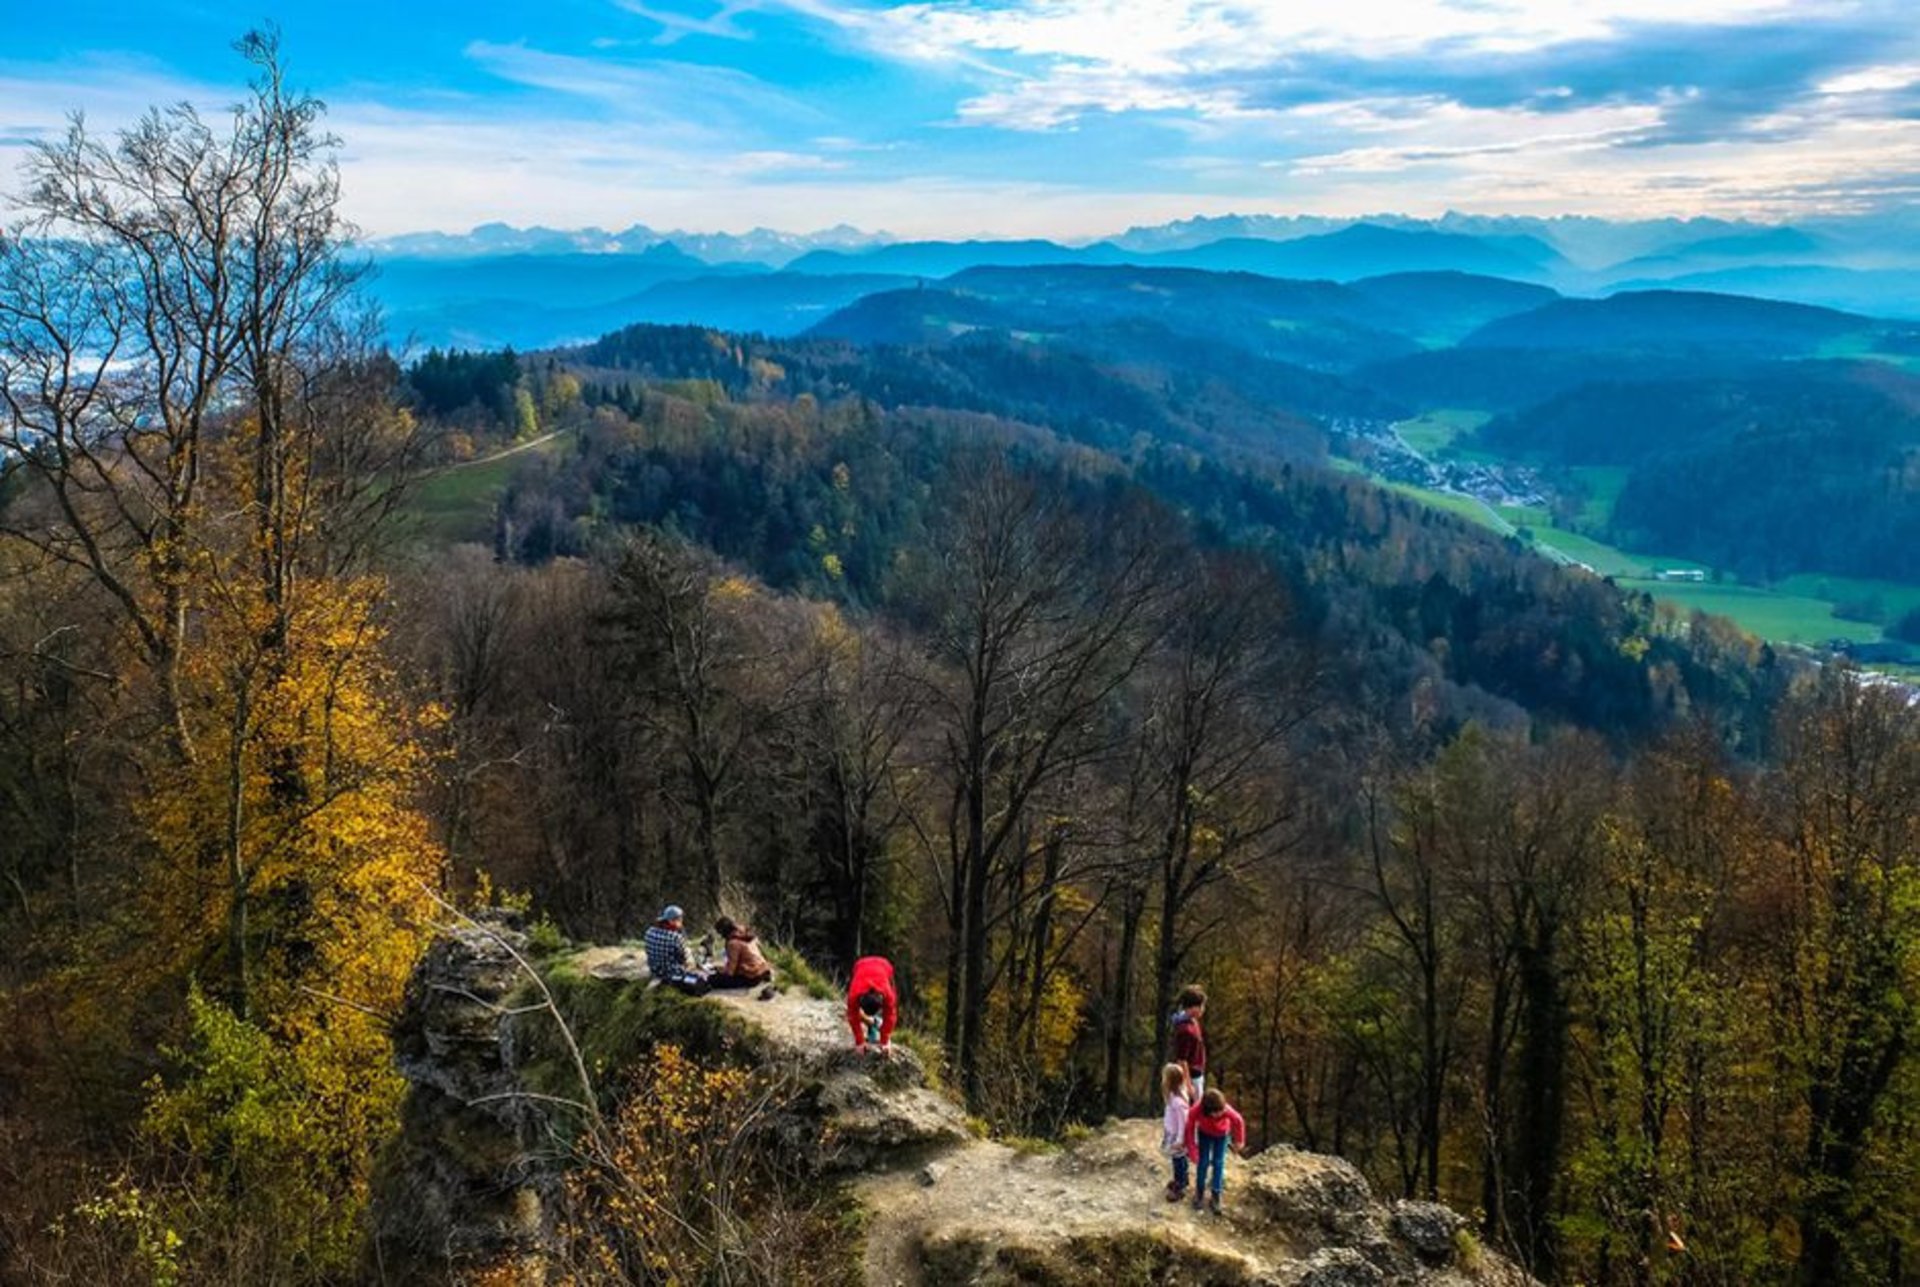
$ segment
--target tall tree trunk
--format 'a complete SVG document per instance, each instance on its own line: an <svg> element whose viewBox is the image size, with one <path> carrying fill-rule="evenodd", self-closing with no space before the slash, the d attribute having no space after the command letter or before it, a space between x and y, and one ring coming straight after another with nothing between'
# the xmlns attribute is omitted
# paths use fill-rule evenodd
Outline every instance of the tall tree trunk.
<svg viewBox="0 0 1920 1287"><path fill-rule="evenodd" d="M1427 948L1422 961L1422 1014L1423 1034L1420 1131L1422 1182L1426 1199L1437 1202L1440 1159L1442 1103L1445 1089L1445 1057L1442 1048L1437 946L1430 907L1423 928Z"/></svg>
<svg viewBox="0 0 1920 1287"><path fill-rule="evenodd" d="M1511 1002L1510 987L1503 972L1494 981L1489 1008L1485 1062L1482 1078L1484 1100L1482 1189L1483 1235L1497 1245L1508 1245L1506 1116L1505 1103L1506 1030Z"/></svg>
<svg viewBox="0 0 1920 1287"><path fill-rule="evenodd" d="M1055 892L1059 883L1065 847L1064 838L1055 830L1045 839L1040 891L1030 938L1032 958L1027 980L1028 994L1026 1000L1026 1044L1029 1057L1037 1056L1040 1019L1048 973L1047 958L1051 938Z"/></svg>
<svg viewBox="0 0 1920 1287"><path fill-rule="evenodd" d="M985 1031L989 940L988 925L989 897L989 867L982 833L976 830L969 838L964 895L964 929L962 1019L959 1060L963 1094L970 1103L978 1102L980 1053ZM984 799L969 801L970 813L977 808L976 816L984 830Z"/></svg>
<svg viewBox="0 0 1920 1287"><path fill-rule="evenodd" d="M245 746L250 717L250 681L243 676L238 680L230 722L226 788L227 802L224 845L229 887L228 943L232 974L232 1003L234 1012L242 1018L248 1017L250 1006L250 985L248 961L248 924L249 876L244 847L245 803Z"/></svg>
<svg viewBox="0 0 1920 1287"><path fill-rule="evenodd" d="M959 875L961 956L957 1061L963 1094L969 1103L978 1103L979 1057L984 1030L988 943L989 855L987 851L988 695L985 663L976 665L976 676L969 710L964 775L964 858ZM976 648L976 658L985 655L984 643Z"/></svg>
<svg viewBox="0 0 1920 1287"><path fill-rule="evenodd" d="M1565 1067L1568 1016L1551 938L1533 944L1521 957L1522 1040L1519 1055L1519 1099L1515 1138L1515 1204L1530 1270L1545 1281L1554 1279L1558 1248L1553 1221L1553 1191L1559 1172L1564 1123Z"/></svg>
<svg viewBox="0 0 1920 1287"><path fill-rule="evenodd" d="M1105 1069L1103 1101L1105 1111L1109 1116L1119 1115L1128 1054L1127 1039L1133 1001L1133 978L1147 891L1143 884L1134 884L1127 887L1122 906L1116 973L1110 993L1106 1030Z"/></svg>
<svg viewBox="0 0 1920 1287"><path fill-rule="evenodd" d="M1158 928L1155 959L1153 1027L1154 1055L1149 1062L1152 1075L1157 1078L1160 1064L1165 1060L1168 1050L1170 1018L1179 961L1177 934L1178 879L1168 879L1163 891L1163 907Z"/></svg>

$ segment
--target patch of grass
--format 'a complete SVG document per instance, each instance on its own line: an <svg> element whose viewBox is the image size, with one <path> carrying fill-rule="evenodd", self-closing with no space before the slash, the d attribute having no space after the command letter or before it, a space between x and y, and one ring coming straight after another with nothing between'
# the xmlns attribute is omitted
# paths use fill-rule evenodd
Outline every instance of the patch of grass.
<svg viewBox="0 0 1920 1287"><path fill-rule="evenodd" d="M754 1024L728 1008L688 997L669 987L650 987L640 982L592 978L579 970L569 954L545 962L540 973L593 1081L596 1093L604 1100L616 1093L632 1070L643 1067L654 1045L671 1042L698 1063L747 1062L764 1047L764 1036ZM519 1047L522 1079L528 1091L574 1101L584 1093L566 1039L552 1013L541 1007L538 989L528 981L506 1002L509 1008L526 1010L514 1018L512 1038Z"/></svg>
<svg viewBox="0 0 1920 1287"><path fill-rule="evenodd" d="M928 1280L945 1282L980 1281L1053 1284L1057 1287L1155 1287L1170 1283L1220 1283L1244 1281L1245 1264L1228 1245L1216 1248L1171 1241L1163 1230L1123 1229L1110 1232L1078 1235L1061 1243L973 1248L973 1264L954 1264L947 1274L933 1273Z"/></svg>
<svg viewBox="0 0 1920 1287"><path fill-rule="evenodd" d="M1554 549L1577 562L1587 564L1599 575L1626 578L1637 577L1646 578L1654 568L1703 568L1700 564L1683 559L1633 554L1591 537L1549 526L1533 528L1536 542Z"/></svg>
<svg viewBox="0 0 1920 1287"><path fill-rule="evenodd" d="M790 946L766 945L765 954L774 968L776 985L783 991L798 987L810 998L829 1001L840 995L840 990L833 981L820 972L800 953Z"/></svg>
<svg viewBox="0 0 1920 1287"><path fill-rule="evenodd" d="M404 505L422 537L436 543L485 542L492 534L495 506L520 466L534 454L552 454L568 449L571 437L564 434L518 449L511 449L487 459L447 467L420 482Z"/></svg>
<svg viewBox="0 0 1920 1287"><path fill-rule="evenodd" d="M1452 493L1440 492L1401 483L1386 483L1387 488L1393 491L1449 513L1502 535L1511 535L1512 526L1485 505L1474 498Z"/></svg>
<svg viewBox="0 0 1920 1287"><path fill-rule="evenodd" d="M549 916L543 915L529 928L527 935L530 949L536 957L552 956L568 949L572 945Z"/></svg>
<svg viewBox="0 0 1920 1287"><path fill-rule="evenodd" d="M1815 644L1842 637L1863 643L1879 641L1881 633L1877 626L1842 621L1833 616L1831 602L1752 586L1675 583L1635 580L1623 584L1692 610L1728 617L1748 632L1770 641Z"/></svg>
<svg viewBox="0 0 1920 1287"><path fill-rule="evenodd" d="M1615 506L1627 480L1629 470L1623 467L1583 466L1571 468L1568 472L1585 488L1585 498L1578 524L1588 530L1603 530L1610 524Z"/></svg>
<svg viewBox="0 0 1920 1287"><path fill-rule="evenodd" d="M1031 1136L1014 1135L1001 1138L1000 1142L1019 1155L1032 1157L1053 1155L1062 1151L1062 1144L1054 1140Z"/></svg>
<svg viewBox="0 0 1920 1287"><path fill-rule="evenodd" d="M1409 447L1423 455L1434 457L1450 453L1457 440L1468 437L1491 418L1486 412L1462 409L1437 409L1398 423L1394 427Z"/></svg>
<svg viewBox="0 0 1920 1287"><path fill-rule="evenodd" d="M1470 1227L1463 1225L1455 1231L1453 1238L1456 1258L1461 1268L1469 1272L1475 1272L1481 1268L1485 1259L1485 1252L1481 1243Z"/></svg>
<svg viewBox="0 0 1920 1287"><path fill-rule="evenodd" d="M1777 592L1829 601L1837 604L1879 600L1885 611L1886 620L1895 621L1908 612L1920 608L1920 584L1816 574L1800 574L1775 583L1770 587Z"/></svg>
<svg viewBox="0 0 1920 1287"><path fill-rule="evenodd" d="M911 1050L919 1059L931 1084L938 1088L944 1087L945 1051L943 1044L935 1037L917 1030L902 1027L895 1030L893 1040Z"/></svg>
<svg viewBox="0 0 1920 1287"><path fill-rule="evenodd" d="M1494 510L1501 518L1517 527L1551 527L1553 520L1548 510L1535 506L1495 505Z"/></svg>

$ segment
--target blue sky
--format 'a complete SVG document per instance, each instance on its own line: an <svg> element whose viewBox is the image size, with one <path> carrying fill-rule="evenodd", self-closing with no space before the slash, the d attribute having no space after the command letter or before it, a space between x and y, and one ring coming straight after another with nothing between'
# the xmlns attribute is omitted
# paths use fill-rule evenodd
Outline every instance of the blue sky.
<svg viewBox="0 0 1920 1287"><path fill-rule="evenodd" d="M1920 195L1920 21L1909 0L940 0L894 5L861 0L385 0L287 0L266 11L216 4L12 0L0 60L0 167L78 108L109 127L154 101L229 102L244 71L226 45L242 29L269 17L282 27L292 80L329 100L353 216L374 235L482 223L803 230L843 222L908 236L1015 235L1087 236L1200 213L1588 213L1613 216L1712 214L1773 219L1911 205Z"/></svg>

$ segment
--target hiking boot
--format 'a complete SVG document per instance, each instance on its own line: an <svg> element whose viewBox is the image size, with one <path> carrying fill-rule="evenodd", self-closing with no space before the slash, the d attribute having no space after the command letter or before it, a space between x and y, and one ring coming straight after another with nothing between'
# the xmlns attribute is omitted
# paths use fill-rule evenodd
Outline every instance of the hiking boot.
<svg viewBox="0 0 1920 1287"><path fill-rule="evenodd" d="M1198 1211L1202 1209L1204 1204L1204 1198L1203 1193L1196 1188L1192 1201L1193 1210Z"/></svg>
<svg viewBox="0 0 1920 1287"><path fill-rule="evenodd" d="M1211 1195L1208 1204L1208 1208L1211 1214L1217 1216L1221 1214L1221 1195L1217 1192Z"/></svg>
<svg viewBox="0 0 1920 1287"><path fill-rule="evenodd" d="M1166 1200L1170 1202L1179 1202L1184 1195L1185 1188L1175 1182L1169 1182L1165 1191Z"/></svg>
<svg viewBox="0 0 1920 1287"><path fill-rule="evenodd" d="M758 999L762 1001L772 1001L778 994L778 990L774 985L769 984L758 993Z"/></svg>

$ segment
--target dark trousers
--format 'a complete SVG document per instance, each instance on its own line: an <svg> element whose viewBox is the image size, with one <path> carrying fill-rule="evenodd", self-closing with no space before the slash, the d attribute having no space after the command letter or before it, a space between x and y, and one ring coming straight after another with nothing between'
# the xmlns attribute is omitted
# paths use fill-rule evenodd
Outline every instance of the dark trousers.
<svg viewBox="0 0 1920 1287"><path fill-rule="evenodd" d="M1189 1169L1190 1165L1188 1156L1184 1152L1172 1155L1171 1159L1173 1171L1173 1186L1176 1190L1184 1192L1189 1182Z"/></svg>
<svg viewBox="0 0 1920 1287"><path fill-rule="evenodd" d="M710 987L716 990L739 989L747 989L771 982L772 978L771 973L758 976L737 975L717 973L709 977Z"/></svg>

